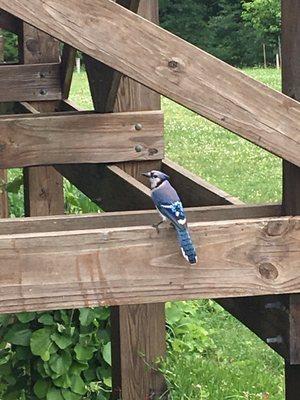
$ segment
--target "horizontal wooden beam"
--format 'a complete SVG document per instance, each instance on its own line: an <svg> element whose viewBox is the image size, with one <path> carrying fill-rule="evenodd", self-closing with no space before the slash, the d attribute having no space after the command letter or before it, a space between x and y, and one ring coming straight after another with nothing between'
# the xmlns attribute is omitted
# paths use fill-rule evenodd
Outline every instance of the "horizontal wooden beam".
<svg viewBox="0 0 300 400"><path fill-rule="evenodd" d="M0 234L17 234L30 233L53 232L72 230L82 230L106 228L117 228L126 226L150 226L154 223L158 222L160 218L156 210L150 210L148 211L105 212L98 214L90 214L42 217L9 219L0 219ZM190 223L198 222L217 221L241 219L277 217L281 216L281 206L276 204L249 205L227 206L199 207L186 208L186 213Z"/></svg>
<svg viewBox="0 0 300 400"><path fill-rule="evenodd" d="M300 291L300 280L298 272L300 265L300 217L282 217L246 220L195 223L190 226L191 235L196 246L199 258L198 264L194 266L188 265L182 256L176 240L176 232L172 229L162 229L159 235L154 228L144 227L109 228L89 230L0 235L0 312L10 312L96 306L101 305L135 304L204 298L234 297L286 293L296 293Z"/></svg>
<svg viewBox="0 0 300 400"><path fill-rule="evenodd" d="M28 115L21 117L0 117L0 168L7 168L43 165L78 163L104 163L135 160L146 160L161 159L163 155L163 114L159 111L156 112L141 112L106 114L72 114L66 113L62 115L47 116L39 115Z"/></svg>
<svg viewBox="0 0 300 400"><path fill-rule="evenodd" d="M0 9L0 29L7 30L14 33L19 35L21 31L21 21L17 18L3 10Z"/></svg>
<svg viewBox="0 0 300 400"><path fill-rule="evenodd" d="M0 0L0 7L44 31L108 65L141 83L183 105L275 154L299 166L300 162L300 106L298 102L254 80L243 73L166 31L132 12L109 0L99 0L95 3L85 0L76 3L72 0L59 1L47 0L27 0L26 4L18 0Z"/></svg>
<svg viewBox="0 0 300 400"><path fill-rule="evenodd" d="M60 74L60 64L55 63L53 64L15 65L2 65L0 69L0 85L1 89L0 94L0 102L35 101L57 100L61 99Z"/></svg>

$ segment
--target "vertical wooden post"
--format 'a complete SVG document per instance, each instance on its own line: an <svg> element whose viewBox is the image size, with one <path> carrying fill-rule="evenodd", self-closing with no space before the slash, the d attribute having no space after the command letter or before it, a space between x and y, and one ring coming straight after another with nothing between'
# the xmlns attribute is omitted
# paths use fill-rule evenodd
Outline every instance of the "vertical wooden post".
<svg viewBox="0 0 300 400"><path fill-rule="evenodd" d="M0 169L0 218L7 218L9 215L8 198L7 193L5 189L5 186L7 182L7 171L3 169ZM4 38L1 33L2 33L0 28L0 63L4 63ZM6 106L4 102L3 104L0 108L0 114L6 113L5 112Z"/></svg>
<svg viewBox="0 0 300 400"><path fill-rule="evenodd" d="M24 182L25 212L26 216L34 216L64 214L63 180L61 175L52 167L33 167L24 169ZM59 62L59 44L57 40L29 25L25 23L23 25L23 40L21 44L21 57L24 64L34 63ZM49 112L54 111L56 106L55 102L49 102L35 102L31 104L40 112Z"/></svg>
<svg viewBox="0 0 300 400"><path fill-rule="evenodd" d="M300 99L300 4L298 0L282 0L282 66L283 92L289 96L299 101ZM290 359L286 361L285 373L286 379L286 400L298 400L300 395L300 303L298 295L289 295L289 311L290 319L289 342ZM283 213L287 215L300 215L300 168L284 160L283 165Z"/></svg>
<svg viewBox="0 0 300 400"><path fill-rule="evenodd" d="M112 310L112 315L113 375L113 399L132 400L149 400L157 398L165 392L165 384L163 376L152 367L157 359L165 356L166 346L165 317L165 304L140 305L115 307ZM122 76L114 111L132 111L160 109L160 96L143 86L126 77ZM141 173L153 169L160 169L161 162L136 162L119 164L119 166L138 180L142 180ZM148 19L158 23L158 0L141 0L138 13Z"/></svg>

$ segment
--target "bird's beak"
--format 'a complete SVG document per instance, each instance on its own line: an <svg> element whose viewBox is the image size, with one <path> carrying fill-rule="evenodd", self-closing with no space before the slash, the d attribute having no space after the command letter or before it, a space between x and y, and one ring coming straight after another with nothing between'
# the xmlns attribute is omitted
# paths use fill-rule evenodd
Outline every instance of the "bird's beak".
<svg viewBox="0 0 300 400"><path fill-rule="evenodd" d="M148 173L143 173L140 175L146 176L144 177L150 178L151 176L150 172L146 172Z"/></svg>

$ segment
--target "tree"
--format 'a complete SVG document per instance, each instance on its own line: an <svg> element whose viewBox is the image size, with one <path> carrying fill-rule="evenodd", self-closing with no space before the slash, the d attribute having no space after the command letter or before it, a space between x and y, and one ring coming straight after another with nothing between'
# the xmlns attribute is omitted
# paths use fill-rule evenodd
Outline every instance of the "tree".
<svg viewBox="0 0 300 400"><path fill-rule="evenodd" d="M246 23L248 25L252 26L261 37L267 41L273 44L278 43L278 36L280 35L281 25L281 11L280 0L256 0L248 1L244 0L243 4L243 8L242 17Z"/></svg>

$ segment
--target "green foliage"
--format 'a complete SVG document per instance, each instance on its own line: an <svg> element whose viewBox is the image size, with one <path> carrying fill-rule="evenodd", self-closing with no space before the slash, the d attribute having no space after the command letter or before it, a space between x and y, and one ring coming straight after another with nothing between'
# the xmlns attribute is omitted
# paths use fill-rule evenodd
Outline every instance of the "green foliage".
<svg viewBox="0 0 300 400"><path fill-rule="evenodd" d="M243 8L244 10L242 14L243 19L254 28L257 32L259 34L265 38L271 38L276 43L280 34L281 16L281 5L280 0L243 0Z"/></svg>
<svg viewBox="0 0 300 400"><path fill-rule="evenodd" d="M5 399L21 400L29 398L33 399L33 392L37 399L56 400L60 399L64 400L91 399L89 400L108 399L111 386L110 372L111 364L111 350L109 324L108 325L109 311L105 307L96 309L85 309L65 311L56 311L49 313L35 313L1 316L0 327L0 382L4 390L3 395Z"/></svg>
<svg viewBox="0 0 300 400"><path fill-rule="evenodd" d="M5 42L4 56L4 60L7 62L16 62L18 59L18 36L10 32L6 31L2 31L0 34L4 36Z"/></svg>

